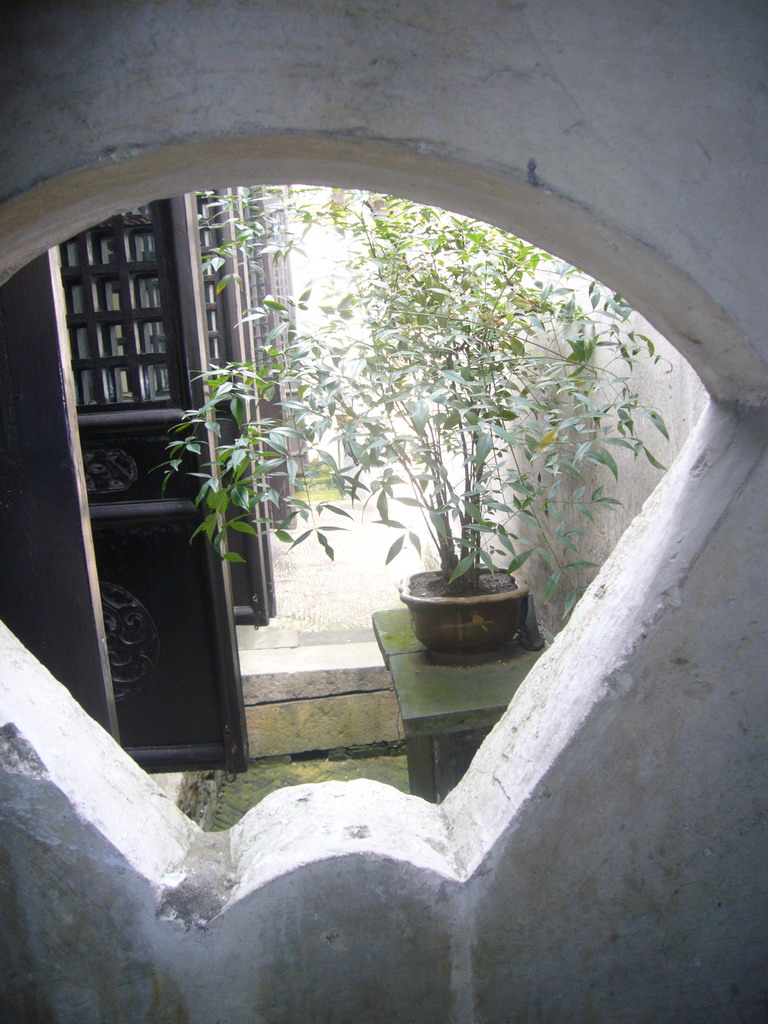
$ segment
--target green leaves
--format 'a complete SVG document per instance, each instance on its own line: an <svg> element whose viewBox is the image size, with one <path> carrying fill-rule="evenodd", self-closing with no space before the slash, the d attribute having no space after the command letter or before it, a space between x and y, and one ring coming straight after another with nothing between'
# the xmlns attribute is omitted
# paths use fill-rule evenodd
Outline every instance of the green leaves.
<svg viewBox="0 0 768 1024"><path fill-rule="evenodd" d="M546 582L543 595L544 602L548 602L552 597L560 583L562 572L561 570L557 570L550 575Z"/></svg>
<svg viewBox="0 0 768 1024"><path fill-rule="evenodd" d="M255 536L257 535L256 530L248 523L241 520L234 520L229 522L229 528L234 529L235 531L244 533Z"/></svg>
<svg viewBox="0 0 768 1024"><path fill-rule="evenodd" d="M580 590L571 590L566 596L564 603L563 618L567 618L570 614L578 600L580 594Z"/></svg>
<svg viewBox="0 0 768 1024"><path fill-rule="evenodd" d="M233 260L264 251L280 259L302 246L305 233L319 223L338 232L347 256L343 293L315 298L316 286L296 298L268 295L242 319L261 325L264 339L255 364L232 364L203 373L206 401L188 413L170 448L165 480L191 469L203 478L197 499L203 518L198 530L222 551L228 529L245 534L274 519L276 539L296 546L312 536L333 557L331 517L348 521L350 503L372 501L381 523L400 532L385 556L388 564L402 552L406 538L418 552L428 537L447 581L473 583L480 568L520 569L532 558L546 566L545 601L565 589L567 613L580 593L573 576L596 568L579 553L585 533L576 526L619 504L604 488L619 479L623 459L643 453L653 467L664 468L635 430L646 419L665 440L669 434L660 414L642 407L628 374L642 353L656 358L650 340L625 328L629 309L624 300L551 256L486 224L403 200L361 192L327 193L295 189L287 223L272 223L268 212L276 192L244 189L234 200L208 195L212 211L231 227L232 243L209 252L208 267L221 275L219 288L238 282ZM327 318L302 335L294 311L311 306ZM422 514L422 532L392 517L392 501ZM329 492L319 492L312 480L321 466ZM210 464L195 467L211 441L215 445Z"/></svg>
<svg viewBox="0 0 768 1024"><path fill-rule="evenodd" d="M486 460L493 449L494 445L493 439L491 435L487 433L482 433L475 439L475 447L474 462L479 469Z"/></svg>
<svg viewBox="0 0 768 1024"><path fill-rule="evenodd" d="M660 414L654 410L648 410L648 416L653 424L665 439L669 440L669 435L664 421Z"/></svg>
<svg viewBox="0 0 768 1024"><path fill-rule="evenodd" d="M618 468L612 455L603 447L598 446L592 449L589 457L591 461L602 464L608 467L615 480L618 480Z"/></svg>
<svg viewBox="0 0 768 1024"><path fill-rule="evenodd" d="M449 576L448 582L452 583L466 574L474 567L476 559L474 551L460 560Z"/></svg>
<svg viewBox="0 0 768 1024"><path fill-rule="evenodd" d="M416 431L419 435L423 435L430 415L430 411L429 406L424 399L419 399L411 404L409 412L411 421Z"/></svg>
<svg viewBox="0 0 768 1024"><path fill-rule="evenodd" d="M244 563L245 559L239 554L235 552L227 552L222 555L224 560L234 563Z"/></svg>
<svg viewBox="0 0 768 1024"><path fill-rule="evenodd" d="M401 535L390 547L385 560L385 564L389 564L402 550L405 538L405 535Z"/></svg>
<svg viewBox="0 0 768 1024"><path fill-rule="evenodd" d="M450 542L450 535L443 515L428 507L426 510L429 521L440 539Z"/></svg>
<svg viewBox="0 0 768 1024"><path fill-rule="evenodd" d="M660 470L665 471L666 467L660 463L645 445L643 445L642 449L647 459L651 465Z"/></svg>

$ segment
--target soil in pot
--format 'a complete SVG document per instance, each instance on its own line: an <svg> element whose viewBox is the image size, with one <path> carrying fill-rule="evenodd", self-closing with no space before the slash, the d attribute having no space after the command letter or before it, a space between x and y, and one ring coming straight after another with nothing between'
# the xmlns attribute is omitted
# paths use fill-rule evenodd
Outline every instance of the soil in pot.
<svg viewBox="0 0 768 1024"><path fill-rule="evenodd" d="M515 577L502 572L490 573L481 573L477 588L460 587L461 580L457 581L450 585L446 584L441 574L434 572L422 572L411 576L409 580L409 591L411 596L428 598L445 597L450 598L454 597L471 598L489 594L510 594L518 590L518 583Z"/></svg>

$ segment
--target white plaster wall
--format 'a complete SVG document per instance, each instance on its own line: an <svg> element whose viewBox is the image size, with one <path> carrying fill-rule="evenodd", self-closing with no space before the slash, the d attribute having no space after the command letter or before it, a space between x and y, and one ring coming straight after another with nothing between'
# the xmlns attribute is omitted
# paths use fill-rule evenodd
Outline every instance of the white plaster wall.
<svg viewBox="0 0 768 1024"><path fill-rule="evenodd" d="M765 805L762 791L768 708L761 664L766 644L766 620L743 595L763 590L750 537L755 510L766 498L766 412L733 413L713 407L707 413L674 468L645 507L537 671L533 684L520 692L478 758L463 793L451 795L447 809L457 832L470 840L460 851L480 891L479 918L496 923L481 934L474 952L479 984L478 1006L495 1005L502 987L523 1019L568 1020L759 1020L765 995ZM734 572L734 559L750 551L751 568ZM499 818L499 804L486 798L494 788L509 802ZM492 914L502 899L511 917ZM726 539L733 531L742 535L734 550ZM527 1002L518 1004L514 991L525 990Z"/></svg>
<svg viewBox="0 0 768 1024"><path fill-rule="evenodd" d="M649 0L589 0L585 3L447 2L385 4L266 0L256 5L233 1L83 2L74 18L70 3L51 1L17 10L7 20L1 78L7 129L2 138L4 216L1 237L9 241L2 266L10 267L118 205L198 187L201 180L318 181L364 184L486 217L557 252L621 291L669 338L678 344L721 395L762 394L765 370L760 359L762 238L752 196L761 196L767 163L762 79L766 12L760 0L741 0L725 9L715 0L667 5ZM716 333L719 346L703 361L700 346Z"/></svg>
<svg viewBox="0 0 768 1024"><path fill-rule="evenodd" d="M618 468L619 476L616 482L607 468L584 462L579 466L584 481L564 479L559 493L565 522L585 532L578 540L579 557L598 566L603 564L664 474L664 470L656 468L642 455L637 457L625 449L614 447L610 449ZM708 395L690 366L672 346L635 312L632 322L633 329L652 339L659 362L643 357L637 359L630 377L631 388L639 395L641 403L659 412L664 420L668 433L667 439L647 420L637 419L637 431L657 460L665 467L670 467L708 403ZM571 585L563 586L546 605L540 598L552 569L539 559L531 558L526 562L523 574L537 600L536 611L538 622L547 635L555 635L564 625L563 612L567 592L570 586L586 587L594 578L599 569L569 570ZM594 510L594 518L591 522L568 508L567 501L582 486L589 495L599 485L604 486L606 494L621 501L620 506Z"/></svg>
<svg viewBox="0 0 768 1024"><path fill-rule="evenodd" d="M204 836L182 816L6 633L0 649L3 1011L13 1022L188 1022L198 1024L593 1022L726 1024L764 1020L767 1002L765 617L762 598L768 566L762 531L768 490L764 284L766 221L765 53L768 12L762 3L641 0L422 2L102 2L30 4L5 18L2 61L0 265L7 271L109 211L220 180L306 180L392 191L483 217L557 252L618 289L688 357L716 398L676 463L481 752L466 779L439 809L367 782L276 793L227 835Z"/></svg>

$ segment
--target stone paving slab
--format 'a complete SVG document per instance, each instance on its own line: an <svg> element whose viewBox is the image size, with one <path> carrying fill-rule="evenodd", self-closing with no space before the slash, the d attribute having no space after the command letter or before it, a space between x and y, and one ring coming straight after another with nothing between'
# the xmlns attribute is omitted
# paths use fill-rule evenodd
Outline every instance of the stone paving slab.
<svg viewBox="0 0 768 1024"><path fill-rule="evenodd" d="M247 729L252 756L259 757L366 744L382 741L398 741L404 738L398 704L393 690L378 690L373 692L250 706L245 707Z"/></svg>
<svg viewBox="0 0 768 1024"><path fill-rule="evenodd" d="M240 667L242 676L263 675L268 674L371 667L383 667L384 663L377 643L372 640L362 643L353 643L334 645L322 645L260 650L244 650L240 652Z"/></svg>
<svg viewBox="0 0 768 1024"><path fill-rule="evenodd" d="M375 640L375 632L371 629L358 629L328 630L320 632L313 632L303 631L299 632L299 645L317 646L358 643L367 643Z"/></svg>
<svg viewBox="0 0 768 1024"><path fill-rule="evenodd" d="M488 727L495 724L542 653L526 651L518 645L509 644L499 651L450 664L436 664L427 652L394 655L389 658L390 669L408 736L422 735L433 736L439 733L451 733Z"/></svg>
<svg viewBox="0 0 768 1024"><path fill-rule="evenodd" d="M392 690L392 679L385 667L375 667L280 673L266 673L255 675L246 675L242 677L243 695L246 706L290 700L301 700L325 696L334 696L379 690Z"/></svg>
<svg viewBox="0 0 768 1024"><path fill-rule="evenodd" d="M314 632L270 624L258 628L248 625L240 625L236 627L238 649L242 651L290 648L304 646L322 646L370 642L375 639L374 630L369 628L328 630Z"/></svg>
<svg viewBox="0 0 768 1024"><path fill-rule="evenodd" d="M394 655L407 654L421 652L427 650L424 646L416 637L412 629L408 610L404 608L394 608L375 611L372 615L373 632L385 663L388 667L390 658Z"/></svg>
<svg viewBox="0 0 768 1024"><path fill-rule="evenodd" d="M285 628L269 626L257 629L252 626L236 626L237 642L239 651L261 650L279 648L294 648L299 646L301 641L298 629Z"/></svg>

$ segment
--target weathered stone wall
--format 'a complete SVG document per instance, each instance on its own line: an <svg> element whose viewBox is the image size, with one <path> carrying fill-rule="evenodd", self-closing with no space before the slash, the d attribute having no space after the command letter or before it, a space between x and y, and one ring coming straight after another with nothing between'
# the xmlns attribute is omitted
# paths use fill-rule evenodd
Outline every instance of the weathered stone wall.
<svg viewBox="0 0 768 1024"><path fill-rule="evenodd" d="M220 796L224 779L224 772L220 770L214 771L163 772L151 773L152 779L173 803L188 817L195 822L205 831L211 831L214 826L217 806Z"/></svg>
<svg viewBox="0 0 768 1024"><path fill-rule="evenodd" d="M329 646L308 644L293 648L276 648L271 650L241 651L240 661L247 728L252 758L404 740L403 728L391 677L384 665L378 645L373 640Z"/></svg>
<svg viewBox="0 0 768 1024"><path fill-rule="evenodd" d="M538 663L461 784L439 808L370 783L299 788L272 795L227 834L205 836L177 810L6 632L0 645L2 920L0 935L4 1018L12 1021L272 1024L335 1021L507 1024L511 1021L724 1024L764 1020L768 950L764 857L768 811L765 663L768 638L762 599L768 567L762 524L768 493L768 361L764 301L767 178L765 59L768 10L758 2L547 0L542 3L264 0L260 3L51 2L15 9L4 24L0 265L6 271L112 210L219 181L315 181L387 190L483 217L562 255L619 290L688 357L714 398L679 457L551 648Z"/></svg>

